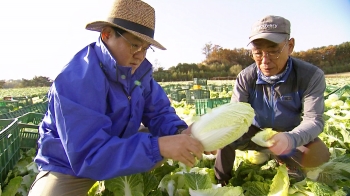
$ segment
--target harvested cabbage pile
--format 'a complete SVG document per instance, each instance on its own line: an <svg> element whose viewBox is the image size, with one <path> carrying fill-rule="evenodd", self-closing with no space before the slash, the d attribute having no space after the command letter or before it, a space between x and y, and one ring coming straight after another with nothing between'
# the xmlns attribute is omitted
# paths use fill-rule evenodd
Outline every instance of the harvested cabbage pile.
<svg viewBox="0 0 350 196"><path fill-rule="evenodd" d="M192 131L192 136L200 141L204 147L204 151L213 151L222 148L240 138L243 134L247 132L252 123L255 114L253 109L248 103L240 102L234 102L225 104L213 109L211 112L207 113L199 118L192 126L191 133Z"/></svg>

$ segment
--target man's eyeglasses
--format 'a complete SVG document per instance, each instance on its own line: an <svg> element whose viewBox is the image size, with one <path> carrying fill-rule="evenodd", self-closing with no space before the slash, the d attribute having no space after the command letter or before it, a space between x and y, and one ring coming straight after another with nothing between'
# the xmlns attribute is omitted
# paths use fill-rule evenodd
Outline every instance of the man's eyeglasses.
<svg viewBox="0 0 350 196"><path fill-rule="evenodd" d="M267 57L272 60L278 59L280 55L284 49L288 42L287 40L283 47L280 51L277 51L265 52L261 50L255 50L257 51L252 50L251 55L251 57L255 60L259 61L262 60L263 56Z"/></svg>
<svg viewBox="0 0 350 196"><path fill-rule="evenodd" d="M148 49L151 49L154 53L154 49L150 46L146 47L148 48L143 48L143 47L136 44L133 44L120 33L117 31L116 31L123 39L129 43L131 47L130 48L130 54L134 55L136 53L141 51L145 54L146 53Z"/></svg>

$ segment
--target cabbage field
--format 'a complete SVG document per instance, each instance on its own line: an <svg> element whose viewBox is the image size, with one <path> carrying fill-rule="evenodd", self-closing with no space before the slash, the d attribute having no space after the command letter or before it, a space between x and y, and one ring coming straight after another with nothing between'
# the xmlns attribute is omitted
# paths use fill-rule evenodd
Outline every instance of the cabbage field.
<svg viewBox="0 0 350 196"><path fill-rule="evenodd" d="M324 132L319 136L329 148L331 155L331 160L316 168L303 168L306 175L305 179L299 182L288 176L287 169L284 164L279 164L267 154L260 153L253 151L237 151L235 164L232 170L233 176L230 180L228 185L223 186L215 180L213 167L215 160L215 155L203 155L203 159L197 160L197 164L191 168L187 167L182 163L171 160L166 160L158 167L148 172L125 176L98 182L90 189L89 196L98 195L163 196L249 196L264 196L268 195L283 196L343 196L350 195L350 77L326 78L327 86L325 94L325 102L326 110L324 114L325 124ZM2 195L28 195L28 190L38 171L32 161L35 153L34 148L22 153L20 160L8 175L4 185L2 185ZM191 82L175 82L171 83L160 83L167 93L178 115L190 125L201 117L197 114L209 113L214 108L197 108L203 106L182 98L175 100L183 89L195 87ZM232 93L232 87L235 81L208 81L208 85L217 87L208 90L210 99L202 99L204 103L216 99L228 100ZM4 93L3 89L0 89L0 97L8 96L15 91L20 93L21 89L8 90ZM219 102L218 106L227 103ZM173 98L175 90L177 92Z"/></svg>

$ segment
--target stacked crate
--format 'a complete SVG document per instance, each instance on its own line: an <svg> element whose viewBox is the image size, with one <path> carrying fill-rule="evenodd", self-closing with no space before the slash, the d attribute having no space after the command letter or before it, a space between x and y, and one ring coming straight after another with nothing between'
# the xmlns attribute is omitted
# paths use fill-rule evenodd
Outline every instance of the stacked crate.
<svg viewBox="0 0 350 196"><path fill-rule="evenodd" d="M45 115L41 113L29 112L19 117L18 118L18 127L20 130L20 136L21 140L20 147L23 150L28 150L37 146L37 141L39 136L38 133L39 125L41 122L44 116Z"/></svg>
<svg viewBox="0 0 350 196"><path fill-rule="evenodd" d="M202 85L207 85L207 79L205 78L193 78L193 84Z"/></svg>
<svg viewBox="0 0 350 196"><path fill-rule="evenodd" d="M210 91L208 90L203 90L199 89L197 90L191 90L187 91L186 96L186 102L189 104L194 104L197 99L205 99L210 98Z"/></svg>
<svg viewBox="0 0 350 196"><path fill-rule="evenodd" d="M210 98L210 92L211 91L207 90L207 79L203 78L193 78L193 85L191 89L186 92L186 102L189 104L194 104L196 99Z"/></svg>
<svg viewBox="0 0 350 196"><path fill-rule="evenodd" d="M20 158L20 150L24 151L28 150L32 148L36 148L39 134L38 133L39 124L40 124L46 112L48 104L47 102L43 102L35 104L30 104L24 107L17 110L5 113L0 114L0 177L0 183L3 187L6 178L10 170L12 170L17 163Z"/></svg>
<svg viewBox="0 0 350 196"><path fill-rule="evenodd" d="M17 100L7 100L5 99L0 101L0 113L4 113L8 112L12 110L15 110L19 108L19 101Z"/></svg>
<svg viewBox="0 0 350 196"><path fill-rule="evenodd" d="M47 113L46 112L48 106L48 102L46 100L45 102L35 103L37 104L28 105L17 110L12 111L10 112L4 113L0 113L0 119L5 119L16 118L29 112L43 113Z"/></svg>
<svg viewBox="0 0 350 196"><path fill-rule="evenodd" d="M205 114L212 109L219 106L226 104L230 102L231 98L214 98L212 99L196 99L195 102L196 115L201 116Z"/></svg>
<svg viewBox="0 0 350 196"><path fill-rule="evenodd" d="M33 104L33 102L31 97L13 97L9 96L11 97L3 97L3 100L8 101L16 101L18 102L18 106L24 107L25 106Z"/></svg>
<svg viewBox="0 0 350 196"><path fill-rule="evenodd" d="M0 172L0 182L2 185L6 178L9 171L12 170L15 165L19 159L20 157L20 138L18 126L18 119L0 119L0 165L1 163Z"/></svg>
<svg viewBox="0 0 350 196"><path fill-rule="evenodd" d="M171 92L170 96L171 100L177 101L179 102L183 100L184 99L186 99L186 93L188 90L183 89L180 89L176 90L172 92Z"/></svg>

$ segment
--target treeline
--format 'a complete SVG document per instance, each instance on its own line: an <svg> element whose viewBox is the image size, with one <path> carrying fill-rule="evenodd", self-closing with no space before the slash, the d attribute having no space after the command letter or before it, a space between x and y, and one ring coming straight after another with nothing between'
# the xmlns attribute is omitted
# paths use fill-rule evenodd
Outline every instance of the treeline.
<svg viewBox="0 0 350 196"><path fill-rule="evenodd" d="M23 78L20 80L11 80L4 82L6 81L0 81L0 88L17 88L36 87L47 87L51 86L52 82L48 77L40 76L35 76L33 79L29 80Z"/></svg>
<svg viewBox="0 0 350 196"><path fill-rule="evenodd" d="M153 76L155 80L160 82L179 81L192 81L193 78L220 79L234 79L240 71L254 62L250 55L250 50L242 48L236 49L225 49L218 45L214 45L208 42L201 51L206 57L204 61L199 63L180 63L176 66L172 66L167 70L160 66L155 65ZM350 72L350 42L345 42L339 45L333 45L310 49L306 51L297 52L293 52L292 56L296 57L311 63L319 67L327 74ZM9 88L38 87L49 86L53 83L48 77L40 76L36 76L30 80L23 79L19 80L0 81L0 88Z"/></svg>
<svg viewBox="0 0 350 196"><path fill-rule="evenodd" d="M254 61L250 56L250 50L242 48L238 49L225 49L218 45L214 45L209 43L204 46L202 53L207 57L202 63L180 63L176 66L173 66L166 70L162 67L155 67L153 75L155 79L160 82L175 81L190 81L194 78L204 78L208 79L223 78L235 78L240 71L254 62ZM306 51L297 52L293 52L292 56L309 62L319 67L327 74L341 73L350 71L350 42L345 42L339 45L333 45L310 49Z"/></svg>

